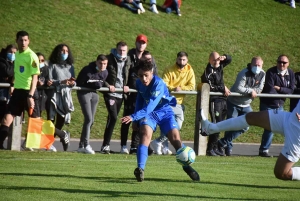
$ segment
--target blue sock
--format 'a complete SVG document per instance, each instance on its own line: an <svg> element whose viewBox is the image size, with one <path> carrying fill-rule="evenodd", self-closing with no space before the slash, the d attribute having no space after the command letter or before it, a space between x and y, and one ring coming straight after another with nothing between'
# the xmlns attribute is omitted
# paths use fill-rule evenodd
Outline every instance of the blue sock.
<svg viewBox="0 0 300 201"><path fill-rule="evenodd" d="M144 170L145 168L146 163L148 156L148 147L142 144L138 146L137 153L137 159L138 167Z"/></svg>

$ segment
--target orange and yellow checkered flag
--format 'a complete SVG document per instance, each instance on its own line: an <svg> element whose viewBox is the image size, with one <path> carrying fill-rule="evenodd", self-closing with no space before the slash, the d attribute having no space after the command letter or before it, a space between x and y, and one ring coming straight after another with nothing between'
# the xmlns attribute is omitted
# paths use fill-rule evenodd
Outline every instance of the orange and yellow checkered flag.
<svg viewBox="0 0 300 201"><path fill-rule="evenodd" d="M49 120L44 120L40 118L29 118L27 136L26 143L26 147L39 149L44 148L49 149L51 145L52 145L54 141L54 137L55 127L53 123Z"/></svg>

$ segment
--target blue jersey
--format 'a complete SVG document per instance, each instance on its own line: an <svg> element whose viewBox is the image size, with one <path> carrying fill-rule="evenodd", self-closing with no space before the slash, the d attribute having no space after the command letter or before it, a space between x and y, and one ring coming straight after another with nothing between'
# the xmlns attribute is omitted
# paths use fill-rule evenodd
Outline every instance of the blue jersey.
<svg viewBox="0 0 300 201"><path fill-rule="evenodd" d="M170 96L169 92L166 85L162 79L157 76L154 75L152 80L148 87L147 86L143 85L139 78L136 82L137 96L135 111L135 113L131 115L131 118L135 121L139 120L145 117L151 113L153 113L153 116L157 116L160 120L164 114L162 111L170 110L172 114L172 108L169 106L176 106L176 99L174 96Z"/></svg>

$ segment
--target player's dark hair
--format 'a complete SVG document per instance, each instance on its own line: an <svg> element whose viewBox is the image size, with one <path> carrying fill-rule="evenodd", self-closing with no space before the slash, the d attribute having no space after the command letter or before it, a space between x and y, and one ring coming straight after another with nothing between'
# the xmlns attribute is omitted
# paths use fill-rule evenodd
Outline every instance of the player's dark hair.
<svg viewBox="0 0 300 201"><path fill-rule="evenodd" d="M153 67L152 63L148 61L140 60L140 61L136 67L137 71L139 70L146 71L153 71Z"/></svg>
<svg viewBox="0 0 300 201"><path fill-rule="evenodd" d="M108 59L105 55L101 54L99 56L98 54L97 61L99 60L102 61L108 60Z"/></svg>
<svg viewBox="0 0 300 201"><path fill-rule="evenodd" d="M74 64L74 60L71 50L68 45L64 44L60 44L56 46L53 50L49 58L49 62L53 64L62 64L66 63L70 65ZM62 49L65 45L68 49L68 57L65 62L62 60L61 53Z"/></svg>
<svg viewBox="0 0 300 201"><path fill-rule="evenodd" d="M180 57L184 57L184 56L188 57L188 54L186 52L182 51L181 51L177 53L177 58Z"/></svg>
<svg viewBox="0 0 300 201"><path fill-rule="evenodd" d="M152 54L148 51L146 50L142 53L142 57L147 56L145 55L150 55Z"/></svg>
<svg viewBox="0 0 300 201"><path fill-rule="evenodd" d="M116 48L120 47L118 46L124 47L122 46L127 46L127 43L123 41L121 41L117 43Z"/></svg>
<svg viewBox="0 0 300 201"><path fill-rule="evenodd" d="M19 31L18 33L17 31L16 38L17 39L20 37L28 36L29 39L29 34L25 31Z"/></svg>
<svg viewBox="0 0 300 201"><path fill-rule="evenodd" d="M36 55L39 57L40 56L44 57L45 60L45 58L44 54L40 53L42 52L37 52Z"/></svg>

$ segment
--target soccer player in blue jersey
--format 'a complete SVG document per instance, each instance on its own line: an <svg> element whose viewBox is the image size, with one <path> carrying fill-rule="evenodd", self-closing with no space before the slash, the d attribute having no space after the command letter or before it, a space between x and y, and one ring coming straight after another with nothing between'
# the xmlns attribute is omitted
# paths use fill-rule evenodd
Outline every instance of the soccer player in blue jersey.
<svg viewBox="0 0 300 201"><path fill-rule="evenodd" d="M180 149L184 145L181 141L177 123L175 119L173 111L171 107L176 105L176 98L170 95L166 85L161 78L153 74L153 66L151 62L141 60L137 67L139 79L136 82L136 88L138 92L136 103L135 114L121 118L122 123L126 123L127 124L133 121L133 127L139 127L140 135L140 144L137 151L137 159L138 167L133 171L137 181L142 182L144 179L144 171L148 155L148 147L150 143L153 132L156 130L156 126L159 125L162 133L166 133L169 140L176 150ZM187 173L192 180L199 181L201 176L190 166L183 166L183 170Z"/></svg>

